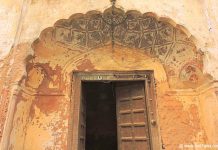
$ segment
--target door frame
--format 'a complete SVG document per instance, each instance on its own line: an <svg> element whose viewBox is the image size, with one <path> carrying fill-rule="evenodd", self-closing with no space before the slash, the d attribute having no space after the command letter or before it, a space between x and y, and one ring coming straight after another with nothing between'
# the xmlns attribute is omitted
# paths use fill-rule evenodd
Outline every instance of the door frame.
<svg viewBox="0 0 218 150"><path fill-rule="evenodd" d="M78 150L79 142L80 109L81 105L81 100L82 82L93 82L114 81L118 82L121 81L144 81L145 85L145 89L146 105L148 117L149 130L151 141L150 146L151 144L151 149L154 150L162 149L161 146L160 130L158 118L157 109L155 82L154 74L153 70L146 70L144 71L140 70L136 70L134 71L94 71L88 72L78 71L74 71L72 74L71 86L70 105L70 112L68 124L68 134L67 149L70 150Z"/></svg>

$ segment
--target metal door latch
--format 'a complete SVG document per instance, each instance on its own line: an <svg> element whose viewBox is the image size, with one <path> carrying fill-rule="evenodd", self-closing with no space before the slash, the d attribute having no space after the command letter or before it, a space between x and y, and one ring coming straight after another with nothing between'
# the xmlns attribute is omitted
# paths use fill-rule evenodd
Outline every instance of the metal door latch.
<svg viewBox="0 0 218 150"><path fill-rule="evenodd" d="M151 125L156 126L156 121L155 120L151 120Z"/></svg>

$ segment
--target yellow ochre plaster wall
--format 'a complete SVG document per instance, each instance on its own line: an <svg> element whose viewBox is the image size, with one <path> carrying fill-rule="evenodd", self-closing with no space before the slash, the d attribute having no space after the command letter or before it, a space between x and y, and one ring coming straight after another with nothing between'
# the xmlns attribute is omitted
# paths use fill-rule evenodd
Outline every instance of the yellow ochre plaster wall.
<svg viewBox="0 0 218 150"><path fill-rule="evenodd" d="M70 106L71 74L73 70L82 71L105 70L154 70L156 81L157 79L157 96L160 131L164 147L168 150L179 149L180 144L218 144L218 115L217 111L218 103L217 99L218 62L218 39L218 1L214 0L136 0L117 0L118 7L122 6L125 11L130 10L136 10L142 13L151 12L153 16L183 32L188 39L191 40L192 50L201 56L195 58L198 62L193 68L198 68L199 80L191 82L187 81L181 81L179 77L189 78L181 71L181 77L170 76L170 68L156 56L151 55L140 48L124 46L116 44L114 50L108 43L103 46L97 47L87 51L75 48L73 51L65 44L56 44L51 37L54 29L54 23L61 19L67 19L72 15L76 13L85 13L91 10L96 10L102 12L111 6L109 0L21 0L14 1L10 0L0 0L0 117L0 122L1 148L15 150L40 150L63 149L67 149L68 123ZM59 25L61 21L56 23L55 28ZM182 70L189 71L185 68L177 68ZM185 56L190 56L187 52Z"/></svg>

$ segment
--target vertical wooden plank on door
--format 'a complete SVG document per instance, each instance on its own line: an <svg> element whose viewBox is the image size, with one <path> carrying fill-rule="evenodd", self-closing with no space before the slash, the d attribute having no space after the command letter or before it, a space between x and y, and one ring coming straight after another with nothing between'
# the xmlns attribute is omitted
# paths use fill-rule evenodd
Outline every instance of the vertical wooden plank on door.
<svg viewBox="0 0 218 150"><path fill-rule="evenodd" d="M145 99L144 81L137 81L133 82L129 81L131 82L120 82L116 83L116 91L117 107L118 139L119 146L119 150L150 150L151 146L150 147L149 128Z"/></svg>

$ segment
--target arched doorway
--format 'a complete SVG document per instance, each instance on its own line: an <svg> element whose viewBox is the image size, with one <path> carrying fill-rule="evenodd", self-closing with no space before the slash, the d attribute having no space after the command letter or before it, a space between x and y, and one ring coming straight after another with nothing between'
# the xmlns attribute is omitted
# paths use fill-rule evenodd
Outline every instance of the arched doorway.
<svg viewBox="0 0 218 150"><path fill-rule="evenodd" d="M191 37L187 36L186 31L182 28L172 23L172 21L162 18L157 18L154 14L150 13L142 14L136 11L132 11L124 12L120 9L116 9L115 15L119 22L119 16L125 14L126 18L124 22L114 27L113 40L111 38L111 28L102 18L110 20L110 8L103 13L95 11L88 12L87 14L76 14L65 20L60 20L55 23L54 27L47 28L41 34L39 38L33 44L34 54L32 58L28 60L27 67L27 77L22 80L21 89L16 98L17 102L12 122L13 126L8 136L10 139L7 147L11 148L26 149L67 149L67 141L76 139L68 139L71 128L69 122L71 116L73 112L71 102L76 100L72 96L76 92L71 90L75 81L72 78L72 72L77 71L89 72L106 70L113 71L153 70L156 82L157 108L158 115L160 122L159 126L162 143L166 145L166 149L177 149L180 143L190 143L194 141L207 143L199 115L198 98L199 93L195 91L189 91L190 88L195 89L209 80L202 72L202 53L198 51ZM198 137L201 133L202 137ZM114 44L112 48L112 41Z"/></svg>

